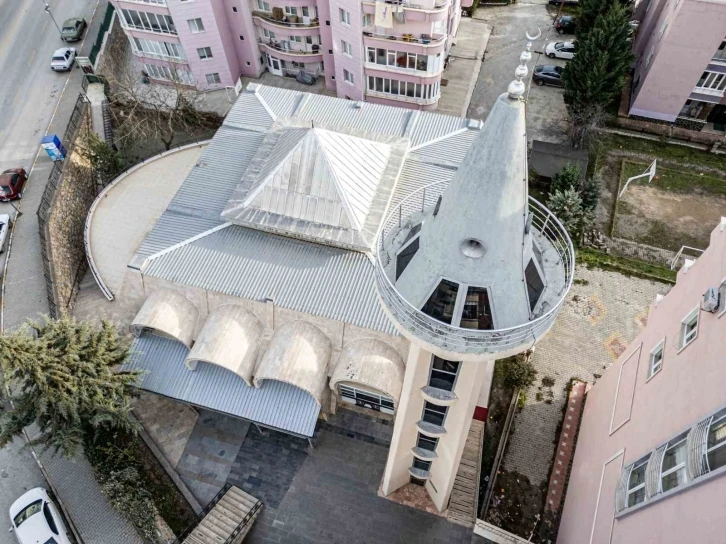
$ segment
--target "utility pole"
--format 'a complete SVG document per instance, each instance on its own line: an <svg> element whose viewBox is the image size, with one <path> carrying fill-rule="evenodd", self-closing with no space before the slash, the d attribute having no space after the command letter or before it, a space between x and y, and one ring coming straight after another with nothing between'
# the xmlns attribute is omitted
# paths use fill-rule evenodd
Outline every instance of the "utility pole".
<svg viewBox="0 0 726 544"><path fill-rule="evenodd" d="M60 28L53 15L50 9L49 5L45 0L41 0L45 6L45 10L48 14L56 27L60 35L62 36L61 28Z"/></svg>

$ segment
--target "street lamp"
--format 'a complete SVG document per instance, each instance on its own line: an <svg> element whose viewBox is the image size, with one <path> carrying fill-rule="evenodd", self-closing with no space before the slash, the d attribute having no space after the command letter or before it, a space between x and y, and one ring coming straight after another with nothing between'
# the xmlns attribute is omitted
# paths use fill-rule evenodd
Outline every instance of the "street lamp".
<svg viewBox="0 0 726 544"><path fill-rule="evenodd" d="M62 36L62 34L61 29L53 16L52 12L51 12L49 4L44 0L41 0L45 6L45 10L48 14L56 27L60 35Z"/></svg>

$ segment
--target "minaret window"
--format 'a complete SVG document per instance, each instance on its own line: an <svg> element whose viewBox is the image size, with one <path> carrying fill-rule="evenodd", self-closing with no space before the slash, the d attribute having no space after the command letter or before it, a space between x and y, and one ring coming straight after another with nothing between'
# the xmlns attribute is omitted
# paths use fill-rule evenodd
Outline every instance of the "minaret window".
<svg viewBox="0 0 726 544"><path fill-rule="evenodd" d="M411 261L419 248L419 238L417 237L407 245L402 248L398 253L396 259L396 280L397 280Z"/></svg>
<svg viewBox="0 0 726 544"><path fill-rule="evenodd" d="M536 265L533 259L530 260L525 270L525 277L530 307L530 311L533 312L537 304L540 299L545 287Z"/></svg>
<svg viewBox="0 0 726 544"><path fill-rule="evenodd" d="M446 391L453 391L460 364L458 361L449 361L434 355L433 358L429 382L429 386Z"/></svg>
<svg viewBox="0 0 726 544"><path fill-rule="evenodd" d="M459 284L445 279L442 279L438 286L431 295L421 311L437 320L447 324L452 324L459 288Z"/></svg>
<svg viewBox="0 0 726 544"><path fill-rule="evenodd" d="M422 434L418 433L417 443L417 447L421 449L429 451L434 452L438 443L438 438L432 438Z"/></svg>
<svg viewBox="0 0 726 544"><path fill-rule="evenodd" d="M414 458L413 463L413 468L429 472L432 463L431 461L427 461L421 460L417 458Z"/></svg>
<svg viewBox="0 0 726 544"><path fill-rule="evenodd" d="M467 290L460 326L463 328L483 330L489 330L493 328L493 323L491 309L488 292L487 288L470 286Z"/></svg>
<svg viewBox="0 0 726 544"><path fill-rule="evenodd" d="M425 400L422 421L433 424L441 427L445 421L448 407L444 406L438 406Z"/></svg>

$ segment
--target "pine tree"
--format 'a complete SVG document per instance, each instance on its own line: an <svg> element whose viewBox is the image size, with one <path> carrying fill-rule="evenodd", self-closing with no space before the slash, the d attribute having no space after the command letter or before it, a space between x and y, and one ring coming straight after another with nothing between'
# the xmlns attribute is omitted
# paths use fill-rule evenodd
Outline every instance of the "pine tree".
<svg viewBox="0 0 726 544"><path fill-rule="evenodd" d="M15 409L0 420L0 447L4 446L31 424L36 423L39 433L30 443L59 451L66 456L73 456L83 444L85 436L97 428L119 429L134 432L138 424L130 417L130 402L139 373L133 372L118 372L117 368L127 360L130 346L118 334L114 326L105 320L99 329L68 317L57 320L47 319L39 323L30 322L18 332L0 336L0 362L5 380L10 388Z"/></svg>
<svg viewBox="0 0 726 544"><path fill-rule="evenodd" d="M550 193L554 193L558 191L562 192L568 189L577 189L580 183L580 169L578 165L574 165L567 163L562 169L562 170L553 176L550 188Z"/></svg>
<svg viewBox="0 0 726 544"><path fill-rule="evenodd" d="M628 10L616 1L603 15L598 17L592 30L588 32L584 39L577 42L576 54L567 66L563 75L563 81L565 88L565 101L571 114L579 114L598 107L606 107L615 99L619 97L634 58L631 50L632 46L628 21Z"/></svg>
<svg viewBox="0 0 726 544"><path fill-rule="evenodd" d="M579 40L584 39L587 33L594 28L597 18L601 15L607 12L617 0L580 0L579 5L579 16L577 20L577 25L576 34Z"/></svg>
<svg viewBox="0 0 726 544"><path fill-rule="evenodd" d="M573 239L579 240L580 235L588 225L590 221L590 216L584 208L580 194L574 189L568 189L564 191L558 191L550 195L547 206L550 210L560 221Z"/></svg>

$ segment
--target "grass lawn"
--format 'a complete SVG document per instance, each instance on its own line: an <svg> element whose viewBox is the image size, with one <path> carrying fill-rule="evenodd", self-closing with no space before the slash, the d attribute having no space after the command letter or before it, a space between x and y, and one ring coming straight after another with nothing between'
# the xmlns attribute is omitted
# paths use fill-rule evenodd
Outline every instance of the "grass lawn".
<svg viewBox="0 0 726 544"><path fill-rule="evenodd" d="M590 248L578 248L576 254L576 263L583 264L589 268L597 268L616 271L628 276L632 276L658 280L669 283L675 283L677 272L664 267L654 265L641 261L624 258L609 254Z"/></svg>
<svg viewBox="0 0 726 544"><path fill-rule="evenodd" d="M720 178L697 172L663 167L656 165L656 176L650 184L662 190L680 193L687 193L695 190L698 192L726 196L726 179ZM625 160L623 164L621 177L623 183L630 177L642 174L648 168L648 164ZM648 185L647 177L631 182L635 184Z"/></svg>
<svg viewBox="0 0 726 544"><path fill-rule="evenodd" d="M718 169L726 172L726 156L706 152L684 146L668 144L660 142L633 137L622 136L615 134L606 134L598 141L596 153L599 161L610 150L621 150L645 154L654 158L675 162Z"/></svg>

